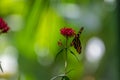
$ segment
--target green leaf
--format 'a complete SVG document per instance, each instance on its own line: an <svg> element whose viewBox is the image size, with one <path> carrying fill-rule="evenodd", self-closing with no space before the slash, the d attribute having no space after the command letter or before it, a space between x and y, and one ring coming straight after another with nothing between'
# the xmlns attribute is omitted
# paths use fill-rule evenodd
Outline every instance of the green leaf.
<svg viewBox="0 0 120 80"><path fill-rule="evenodd" d="M56 78L65 76L65 74L62 74L55 76L50 79L51 80L55 80Z"/></svg>
<svg viewBox="0 0 120 80"><path fill-rule="evenodd" d="M68 76L63 76L61 80L70 80Z"/></svg>
<svg viewBox="0 0 120 80"><path fill-rule="evenodd" d="M78 58L75 54L74 52L69 49L70 53L75 56L75 57L80 64L80 62Z"/></svg>
<svg viewBox="0 0 120 80"><path fill-rule="evenodd" d="M0 68L3 73L3 69L1 65L1 60L0 63Z"/></svg>
<svg viewBox="0 0 120 80"><path fill-rule="evenodd" d="M62 53L64 49L64 48L60 50L57 54L55 58L55 62L56 60L58 56L58 54L59 56L61 52Z"/></svg>

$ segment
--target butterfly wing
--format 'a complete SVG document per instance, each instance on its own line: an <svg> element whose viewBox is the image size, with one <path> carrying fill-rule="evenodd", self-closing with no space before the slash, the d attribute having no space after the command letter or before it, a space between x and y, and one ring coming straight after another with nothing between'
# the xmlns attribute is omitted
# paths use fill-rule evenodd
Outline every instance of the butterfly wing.
<svg viewBox="0 0 120 80"><path fill-rule="evenodd" d="M79 39L79 37L75 37L72 42L73 45L76 50L80 55L81 52L81 47L82 49L81 44L81 43Z"/></svg>
<svg viewBox="0 0 120 80"><path fill-rule="evenodd" d="M84 28L82 27L78 33L79 34L76 34L72 42L72 44L78 53L80 54L82 49L81 42L79 38L81 33L82 33L82 32Z"/></svg>

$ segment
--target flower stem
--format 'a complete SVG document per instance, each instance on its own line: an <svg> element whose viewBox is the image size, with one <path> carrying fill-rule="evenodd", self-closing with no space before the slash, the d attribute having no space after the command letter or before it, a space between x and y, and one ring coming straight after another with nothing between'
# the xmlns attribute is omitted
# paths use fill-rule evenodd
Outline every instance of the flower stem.
<svg viewBox="0 0 120 80"><path fill-rule="evenodd" d="M66 41L65 52L65 74L66 76L67 68L67 56L68 44L68 37L66 37Z"/></svg>

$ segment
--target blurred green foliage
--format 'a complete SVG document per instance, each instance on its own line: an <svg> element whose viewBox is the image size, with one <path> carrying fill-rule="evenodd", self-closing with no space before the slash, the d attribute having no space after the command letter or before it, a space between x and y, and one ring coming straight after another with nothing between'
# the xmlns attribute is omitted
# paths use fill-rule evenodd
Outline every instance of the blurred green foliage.
<svg viewBox="0 0 120 80"><path fill-rule="evenodd" d="M80 39L81 39L82 45L83 47L81 55L79 55L75 54L79 57L80 63L78 63L76 59L71 55L67 55L69 56L68 63L68 69L73 69L71 68L75 69L68 74L70 80L118 80L118 74L116 66L117 66L116 60L117 50L116 52L117 38L116 25L115 0L111 0L114 2L109 2L109 0L0 0L0 17L4 18L8 24L11 28L11 30L6 34L1 36L1 38L6 37L5 45L0 46L1 54L5 47L10 46L14 46L17 50L18 53L16 53L18 56L17 60L18 64L18 70L16 74L0 75L1 78L4 77L8 80L50 80L52 77L60 74L63 73L64 67L63 69L64 61L62 55L59 56L57 61L54 60L57 52L61 49L60 48L57 44L57 42L60 38L64 42L64 38L60 33L59 29L65 26L74 28L77 33L82 25L85 29ZM91 72L93 68L90 67L91 64L87 66L86 67L87 62L86 57L86 50L87 42L88 42L90 38L95 37L93 36L99 37L104 43L105 47L105 51L104 55L99 63L98 68L92 72ZM74 51L73 47L71 49ZM2 44L2 42L0 42L0 44Z"/></svg>

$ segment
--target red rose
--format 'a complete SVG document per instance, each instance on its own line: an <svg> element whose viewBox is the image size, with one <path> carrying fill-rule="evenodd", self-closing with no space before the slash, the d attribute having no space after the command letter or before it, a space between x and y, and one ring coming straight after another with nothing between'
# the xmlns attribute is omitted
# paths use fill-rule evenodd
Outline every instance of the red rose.
<svg viewBox="0 0 120 80"><path fill-rule="evenodd" d="M6 22L1 18L0 19L0 33L6 33L9 29L9 28Z"/></svg>
<svg viewBox="0 0 120 80"><path fill-rule="evenodd" d="M60 31L63 36L67 37L71 37L75 35L75 31L71 28L61 28Z"/></svg>

